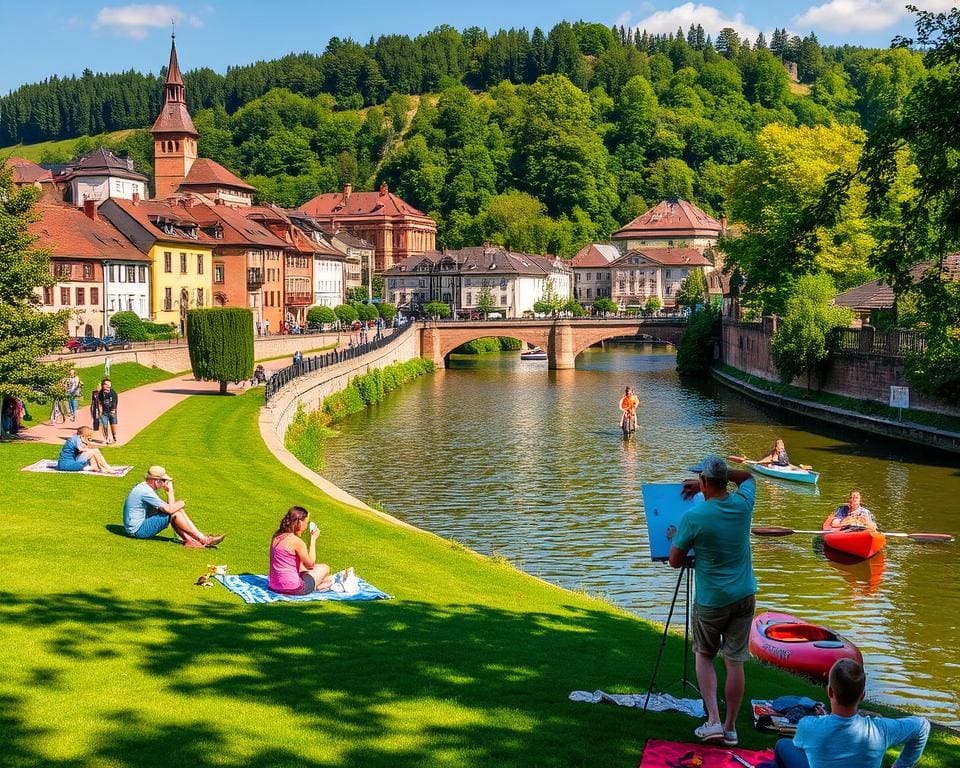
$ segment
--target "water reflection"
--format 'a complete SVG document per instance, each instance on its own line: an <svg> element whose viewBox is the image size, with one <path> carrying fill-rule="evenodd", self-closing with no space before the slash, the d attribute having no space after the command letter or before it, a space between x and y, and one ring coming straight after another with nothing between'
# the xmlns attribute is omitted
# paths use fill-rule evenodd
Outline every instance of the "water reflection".
<svg viewBox="0 0 960 768"><path fill-rule="evenodd" d="M666 565L650 562L640 490L643 482L675 482L685 477L684 469L709 452L758 456L782 436L793 460L813 465L821 474L819 488L759 478L756 524L815 529L856 488L885 530L956 531L960 476L949 458L862 437L839 428L806 425L803 419L774 414L712 386L685 387L676 380L673 355L662 347L590 349L577 359L577 371L547 371L544 363L520 362L516 353L454 360L453 368L419 380L343 424L341 437L329 444L326 476L361 498L376 497L405 520L486 553L500 552L529 572L565 586L598 593L643 616L664 621L676 576ZM840 632L858 644L868 664L870 697L930 714L941 721L960 726L960 674L954 639L960 629L960 583L946 576L957 572L959 547L889 539L883 560L860 567L830 563L807 536L754 540L759 609L785 611ZM618 399L627 384L639 395L638 433L625 441L618 427ZM382 463L360 462L371 445L393 446Z"/></svg>

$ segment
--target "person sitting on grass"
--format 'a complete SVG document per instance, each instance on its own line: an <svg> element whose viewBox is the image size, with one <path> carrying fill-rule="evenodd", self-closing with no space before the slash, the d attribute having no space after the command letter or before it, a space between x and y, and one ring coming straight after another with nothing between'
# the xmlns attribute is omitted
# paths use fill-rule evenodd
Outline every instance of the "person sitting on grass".
<svg viewBox="0 0 960 768"><path fill-rule="evenodd" d="M330 571L329 565L316 562L316 542L319 535L319 527L309 524L309 512L301 506L293 506L286 512L271 540L268 585L273 592L297 595L304 595L315 591L320 592L333 589L336 582ZM345 578L355 582L354 568L347 568ZM309 546L304 543L302 535L309 528L310 537Z"/></svg>
<svg viewBox="0 0 960 768"><path fill-rule="evenodd" d="M831 519L830 524L832 528L847 528L856 527L874 531L878 530L877 524L870 510L861 505L861 493L857 491L852 491L847 503L838 507Z"/></svg>
<svg viewBox="0 0 960 768"><path fill-rule="evenodd" d="M65 472L79 472L88 468L94 472L109 474L113 474L117 471L107 463L100 450L91 444L94 433L90 427L84 426L77 429L77 433L67 439L60 452L57 462L57 470Z"/></svg>
<svg viewBox="0 0 960 768"><path fill-rule="evenodd" d="M132 489L125 500L123 512L123 522L125 530L130 537L141 539L154 537L170 525L181 539L184 546L190 548L214 547L224 539L225 535L207 535L201 532L187 515L185 511L185 502L176 500L172 478L166 472L162 466L154 465L149 468L144 480ZM165 490L167 498L166 502L157 493L161 489Z"/></svg>
<svg viewBox="0 0 960 768"><path fill-rule="evenodd" d="M865 717L857 712L864 695L865 675L862 665L850 659L840 659L830 669L827 691L832 713L827 716L810 716L800 719L794 739L781 739L775 744L775 762L765 764L770 768L881 768L886 750L901 743L904 747L892 768L911 768L919 762L929 736L930 724L925 718L913 716L895 719L880 717Z"/></svg>

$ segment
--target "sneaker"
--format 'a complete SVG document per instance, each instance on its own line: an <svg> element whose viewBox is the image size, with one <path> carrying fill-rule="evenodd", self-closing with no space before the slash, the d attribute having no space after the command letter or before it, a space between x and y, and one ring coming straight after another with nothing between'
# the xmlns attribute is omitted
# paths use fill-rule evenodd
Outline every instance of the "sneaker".
<svg viewBox="0 0 960 768"><path fill-rule="evenodd" d="M738 736L736 730L724 730L723 735L723 743L727 746L738 746Z"/></svg>
<svg viewBox="0 0 960 768"><path fill-rule="evenodd" d="M695 729L694 733L701 741L710 742L723 740L724 736L724 729L722 723L711 723L707 722Z"/></svg>
<svg viewBox="0 0 960 768"><path fill-rule="evenodd" d="M209 535L206 540L205 546L210 547L215 547L225 539L225 535Z"/></svg>

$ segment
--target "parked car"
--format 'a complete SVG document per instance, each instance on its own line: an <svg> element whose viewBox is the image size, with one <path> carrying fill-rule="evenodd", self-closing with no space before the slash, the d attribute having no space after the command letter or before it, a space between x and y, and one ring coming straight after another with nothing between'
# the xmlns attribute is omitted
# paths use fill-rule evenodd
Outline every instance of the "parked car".
<svg viewBox="0 0 960 768"><path fill-rule="evenodd" d="M79 339L79 348L75 351L82 352L89 352L98 351L104 348L104 344L102 339L92 336L84 336Z"/></svg>
<svg viewBox="0 0 960 768"><path fill-rule="evenodd" d="M65 344L65 348L72 353L76 353L80 351L81 343L81 339L77 337L70 337Z"/></svg>
<svg viewBox="0 0 960 768"><path fill-rule="evenodd" d="M121 338L114 336L107 336L102 339L103 349L108 351L128 349L132 346L130 342Z"/></svg>
<svg viewBox="0 0 960 768"><path fill-rule="evenodd" d="M363 322L359 320L352 322L349 330L356 331L363 329Z"/></svg>

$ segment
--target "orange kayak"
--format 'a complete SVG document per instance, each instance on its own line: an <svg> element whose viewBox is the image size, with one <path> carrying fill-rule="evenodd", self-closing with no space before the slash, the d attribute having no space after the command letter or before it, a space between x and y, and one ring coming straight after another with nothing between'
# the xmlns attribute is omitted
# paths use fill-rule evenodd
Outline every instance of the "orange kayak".
<svg viewBox="0 0 960 768"><path fill-rule="evenodd" d="M840 529L832 528L830 524L834 514L830 514L825 520L822 527L824 531L824 543L833 549L862 559L866 559L874 556L885 547L885 537L883 533L860 528Z"/></svg>

